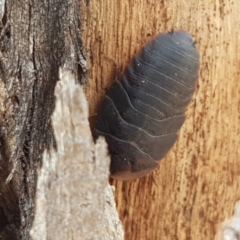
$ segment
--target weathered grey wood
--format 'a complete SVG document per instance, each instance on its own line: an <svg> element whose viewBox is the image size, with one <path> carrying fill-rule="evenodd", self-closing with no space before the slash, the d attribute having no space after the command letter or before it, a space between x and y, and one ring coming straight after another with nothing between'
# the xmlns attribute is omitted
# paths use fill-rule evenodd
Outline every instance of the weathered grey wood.
<svg viewBox="0 0 240 240"><path fill-rule="evenodd" d="M52 148L49 154L45 150L43 161L43 166L39 173L36 198L36 210L32 233L32 239L37 240L56 239L60 240L73 239L91 240L96 239L111 240L123 240L123 229L117 213L113 195L113 191L108 182L110 158L107 155L107 146L103 138L99 139L94 146L88 120L88 105L81 87L75 84L74 76L68 71L62 70L61 78L56 87L56 103L54 112L52 118L52 122L58 148L57 152Z"/></svg>
<svg viewBox="0 0 240 240"><path fill-rule="evenodd" d="M238 201L235 206L235 209L233 217L224 221L220 226L219 224L219 230L216 235L215 238L215 240L239 240L240 238L240 201Z"/></svg>

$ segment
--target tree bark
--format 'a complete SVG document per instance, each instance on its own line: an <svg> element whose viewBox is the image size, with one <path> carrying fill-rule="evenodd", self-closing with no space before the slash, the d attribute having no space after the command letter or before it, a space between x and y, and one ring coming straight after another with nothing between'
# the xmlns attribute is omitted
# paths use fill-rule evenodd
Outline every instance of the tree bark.
<svg viewBox="0 0 240 240"><path fill-rule="evenodd" d="M38 180L36 198L36 206L35 217L31 234L33 240L41 240L54 239L63 240L70 239L77 240L79 239L90 240L94 239L99 240L123 240L123 233L122 224L119 220L114 199L113 191L108 182L110 158L107 155L107 145L103 138L97 140L96 145L93 142L88 120L88 105L81 87L76 85L74 77L70 71L61 69L60 80L57 84L55 93L56 97L55 109L51 118L57 145L57 152L52 148L50 153L44 152L43 163L42 167L38 174Z"/></svg>
<svg viewBox="0 0 240 240"><path fill-rule="evenodd" d="M114 1L110 0L104 1L93 0L82 9L82 13L85 19L84 30L84 38L89 57L90 69L89 80L87 84L87 95L90 105L90 116L93 120L99 105L107 89L124 67L143 44L160 32L181 29L189 31L196 40L201 59L200 74L197 90L187 111L186 121L180 131L178 140L175 145L160 164L160 168L152 174L139 180L127 182L113 181L116 191L117 206L124 225L126 240L137 239L151 240L164 239L213 239L217 229L217 225L225 219L230 217L236 201L240 199L240 115L239 54L240 21L239 16L240 2L236 0L232 1L202 1L198 2L194 0L164 1L153 0L149 1Z"/></svg>
<svg viewBox="0 0 240 240"><path fill-rule="evenodd" d="M84 43L87 49L91 71L86 89L90 105L90 118L94 118L101 99L110 84L144 43L161 31L169 31L177 29L187 30L195 37L201 58L201 67L198 88L187 111L187 119L180 132L179 139L171 151L161 162L160 169L145 178L130 182L112 181L116 188L116 199L120 216L123 221L127 239L213 239L219 223L232 215L232 209L239 198L240 162L240 110L239 59L239 32L240 26L239 11L240 1L190 1L126 1L96 1L81 1L82 9L78 0L19 1L3 0L0 4L1 31L0 40L0 125L1 129L0 150L0 239L30 239L30 231L34 217L36 183L38 174L37 169L41 168L43 151L56 146L50 119L54 106L54 89L59 77L59 68L69 69L80 83L84 83L86 79L86 60L80 36L82 27L79 13L84 19L83 32Z"/></svg>
<svg viewBox="0 0 240 240"><path fill-rule="evenodd" d="M56 147L50 119L54 106L54 89L59 77L59 68L63 66L71 70L78 81L84 84L86 77L86 62L80 35L81 31L80 10L80 3L76 0L51 0L45 1L7 0L1 1L0 14L1 19L0 54L1 121L1 141L0 180L0 233L1 239L30 239L29 231L31 227L34 215L35 192L37 175L37 168L41 167L41 162L43 151L52 147Z"/></svg>

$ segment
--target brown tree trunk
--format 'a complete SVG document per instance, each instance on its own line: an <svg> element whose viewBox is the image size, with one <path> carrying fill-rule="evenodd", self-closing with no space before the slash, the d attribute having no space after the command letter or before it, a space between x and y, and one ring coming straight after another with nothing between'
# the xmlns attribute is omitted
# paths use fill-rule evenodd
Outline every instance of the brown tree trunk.
<svg viewBox="0 0 240 240"><path fill-rule="evenodd" d="M188 109L186 121L181 129L178 140L173 148L161 162L159 169L152 174L139 180L127 182L113 181L116 188L116 199L121 220L124 224L126 240L139 239L147 240L168 239L214 239L218 223L231 216L235 203L240 197L240 95L239 72L240 52L239 47L240 37L240 21L239 14L240 4L239 0L227 1L198 1L192 0L186 1L180 0L165 1L151 0L129 1L125 0L119 1L108 0L104 1L93 0L85 4L82 10L85 19L84 32L85 43L88 53L91 72L87 86L87 94L90 105L90 116L94 117L97 113L97 108L106 90L141 46L160 32L181 29L189 31L196 40L201 59L200 74L197 90Z"/></svg>

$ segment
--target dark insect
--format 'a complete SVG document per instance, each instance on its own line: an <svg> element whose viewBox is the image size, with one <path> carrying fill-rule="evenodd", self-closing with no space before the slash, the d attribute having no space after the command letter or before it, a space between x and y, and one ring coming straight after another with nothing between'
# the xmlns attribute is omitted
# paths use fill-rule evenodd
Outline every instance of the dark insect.
<svg viewBox="0 0 240 240"><path fill-rule="evenodd" d="M108 144L111 157L111 177L124 180L139 178L149 173L157 167L159 162L175 143L180 129L185 119L185 110L196 87L198 77L199 65L199 54L195 47L195 43L189 33L185 31L175 31L177 32L163 33L159 34L154 40L146 44L142 50L137 55L126 69L120 79L114 82L110 88L100 107L94 131L94 137L104 136Z"/></svg>

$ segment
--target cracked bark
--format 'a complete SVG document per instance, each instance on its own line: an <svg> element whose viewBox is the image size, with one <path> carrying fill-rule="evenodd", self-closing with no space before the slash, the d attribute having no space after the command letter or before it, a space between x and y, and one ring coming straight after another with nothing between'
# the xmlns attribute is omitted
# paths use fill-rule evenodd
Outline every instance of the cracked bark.
<svg viewBox="0 0 240 240"><path fill-rule="evenodd" d="M54 108L54 89L59 77L59 67L63 66L71 70L80 83L85 83L87 68L82 43L80 38L81 30L81 22L79 17L80 5L77 0L51 0L45 1L7 0L0 3L0 15L1 19L0 26L1 31L0 46L1 50L0 55L0 89L1 105L0 114L1 136L0 183L0 239L30 239L29 232L33 219L34 211L35 188L37 176L37 168L41 167L42 154L44 150L56 146L51 125L50 117Z"/></svg>

